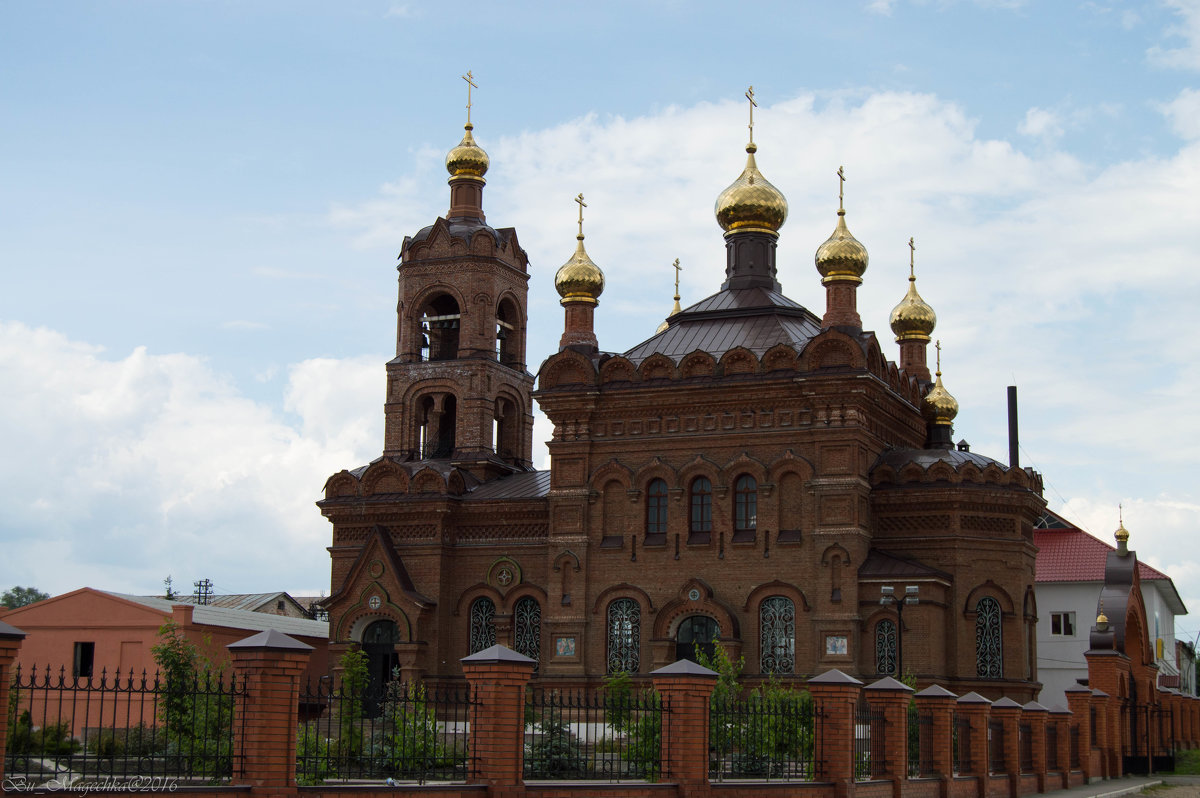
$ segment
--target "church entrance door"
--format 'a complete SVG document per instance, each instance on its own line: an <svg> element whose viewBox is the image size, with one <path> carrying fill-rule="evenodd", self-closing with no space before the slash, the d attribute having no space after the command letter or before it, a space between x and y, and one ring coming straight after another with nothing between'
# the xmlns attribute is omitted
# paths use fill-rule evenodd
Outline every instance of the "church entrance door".
<svg viewBox="0 0 1200 798"><path fill-rule="evenodd" d="M364 631L362 641L362 648L368 659L368 682L366 692L364 709L369 718L377 715L386 684L392 680L393 670L399 666L398 655L394 649L394 644L399 642L398 628L394 622L389 620L379 620L370 624Z"/></svg>
<svg viewBox="0 0 1200 798"><path fill-rule="evenodd" d="M678 629L676 637L676 660L684 660L697 661L696 651L698 647L708 658L713 655L715 648L715 640L719 637L720 629L719 625L715 619L704 615L694 615L683 619Z"/></svg>

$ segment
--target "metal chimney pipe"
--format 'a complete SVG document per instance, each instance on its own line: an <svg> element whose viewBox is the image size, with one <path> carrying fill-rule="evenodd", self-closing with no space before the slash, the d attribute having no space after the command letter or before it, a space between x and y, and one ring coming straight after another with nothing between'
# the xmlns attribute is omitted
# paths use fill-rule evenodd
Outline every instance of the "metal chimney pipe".
<svg viewBox="0 0 1200 798"><path fill-rule="evenodd" d="M1017 386L1007 387L1009 434L1009 458L1010 468L1020 468L1019 460Z"/></svg>

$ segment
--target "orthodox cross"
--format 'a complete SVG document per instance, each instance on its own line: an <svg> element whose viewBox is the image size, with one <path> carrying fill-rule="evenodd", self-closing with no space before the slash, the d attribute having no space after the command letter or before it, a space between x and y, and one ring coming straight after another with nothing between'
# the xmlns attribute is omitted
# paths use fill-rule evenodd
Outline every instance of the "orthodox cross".
<svg viewBox="0 0 1200 798"><path fill-rule="evenodd" d="M579 204L579 213L578 222L579 228L578 237L581 241L583 238L583 231L582 227L583 221L583 208L587 207L587 205L584 201L584 195L581 193L573 200Z"/></svg>
<svg viewBox="0 0 1200 798"><path fill-rule="evenodd" d="M753 145L753 109L758 106L754 98L754 91L752 86L750 86L745 94L750 104L749 113L749 143Z"/></svg>
<svg viewBox="0 0 1200 798"><path fill-rule="evenodd" d="M680 275L681 269L680 261L677 257L674 261L673 266L676 272L675 279L675 290L676 298L678 300Z"/></svg>
<svg viewBox="0 0 1200 798"><path fill-rule="evenodd" d="M461 76L468 86L468 102L466 107L467 111L467 123L470 124L470 113L472 105L471 96L471 88L478 88L478 85L474 82L472 72L469 70L465 75Z"/></svg>
<svg viewBox="0 0 1200 798"><path fill-rule="evenodd" d="M935 347L937 351L936 358L936 372L939 377L941 375L940 368L940 356L941 348L940 339L938 339L935 344Z"/></svg>
<svg viewBox="0 0 1200 798"><path fill-rule="evenodd" d="M839 211L844 210L843 204L844 196L844 184L846 179L843 166L840 166L836 173L839 178Z"/></svg>
<svg viewBox="0 0 1200 798"><path fill-rule="evenodd" d="M910 249L910 280L915 279L915 242L913 237L910 237L908 244Z"/></svg>

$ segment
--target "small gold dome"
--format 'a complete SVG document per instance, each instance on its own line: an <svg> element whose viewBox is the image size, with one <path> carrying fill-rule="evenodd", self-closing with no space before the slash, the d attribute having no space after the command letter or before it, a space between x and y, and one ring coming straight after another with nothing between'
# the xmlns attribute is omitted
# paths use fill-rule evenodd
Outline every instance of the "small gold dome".
<svg viewBox="0 0 1200 798"><path fill-rule="evenodd" d="M777 233L786 220L788 211L787 201L783 194L764 177L757 167L754 154L758 148L751 142L746 149L748 156L746 166L740 176L718 196L715 205L715 215L720 226L727 233L746 231Z"/></svg>
<svg viewBox="0 0 1200 798"><path fill-rule="evenodd" d="M472 135L473 125L468 121L464 127L465 131L462 141L446 155L446 168L452 178L470 178L482 180L489 167L490 161L488 155L475 141Z"/></svg>
<svg viewBox="0 0 1200 798"><path fill-rule="evenodd" d="M1096 624L1099 629L1103 631L1107 625L1109 621L1106 615L1101 611L1097 616L1096 620Z"/></svg>
<svg viewBox="0 0 1200 798"><path fill-rule="evenodd" d="M938 370L934 387L925 395L922 405L922 413L926 420L936 425L951 425L958 412L959 408L958 402L944 387L940 370Z"/></svg>
<svg viewBox="0 0 1200 798"><path fill-rule="evenodd" d="M581 233L577 238L577 249L570 259L558 269L555 278L555 287L562 298L561 303L582 302L597 304L598 297L602 294L605 282L603 272L586 253L583 242L584 238Z"/></svg>
<svg viewBox="0 0 1200 798"><path fill-rule="evenodd" d="M898 343L907 340L929 341L937 320L936 313L920 296L915 287L915 276L910 273L907 295L892 309L890 317L890 326Z"/></svg>
<svg viewBox="0 0 1200 798"><path fill-rule="evenodd" d="M851 234L845 222L845 209L838 209L838 222L834 232L817 250L814 258L816 267L822 278L823 284L831 281L850 279L860 281L868 266L869 258L866 247Z"/></svg>
<svg viewBox="0 0 1200 798"><path fill-rule="evenodd" d="M1129 539L1130 535L1129 531L1124 527L1122 522L1114 534L1116 540L1120 543L1127 543Z"/></svg>

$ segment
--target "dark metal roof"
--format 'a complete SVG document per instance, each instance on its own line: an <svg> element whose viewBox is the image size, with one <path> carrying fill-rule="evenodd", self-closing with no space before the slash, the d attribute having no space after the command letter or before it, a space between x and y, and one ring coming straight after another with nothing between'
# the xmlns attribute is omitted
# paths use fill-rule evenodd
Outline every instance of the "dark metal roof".
<svg viewBox="0 0 1200 798"><path fill-rule="evenodd" d="M863 563L858 570L859 577L888 578L935 578L952 582L952 576L946 572L936 569L922 563L877 549L871 549Z"/></svg>
<svg viewBox="0 0 1200 798"><path fill-rule="evenodd" d="M998 461L980 454L954 449L917 449L899 448L884 452L877 461L874 467L885 465L898 469L910 463L916 463L925 469L937 462L945 462L955 468L968 463L973 463L981 469L995 463L1001 468L1007 470L1006 466Z"/></svg>
<svg viewBox="0 0 1200 798"><path fill-rule="evenodd" d="M464 497L468 500L481 500L538 498L546 496L550 487L550 470L520 473L491 480L479 486Z"/></svg>
<svg viewBox="0 0 1200 798"><path fill-rule="evenodd" d="M468 242L476 233L482 231L490 235L499 246L505 246L512 238L514 230L510 228L495 229L477 219L469 217L456 217L448 220L439 219L452 237ZM425 227L411 237L406 237L402 250L406 250L413 244L425 241L429 237L437 223Z"/></svg>
<svg viewBox="0 0 1200 798"><path fill-rule="evenodd" d="M743 347L760 356L777 344L786 343L800 350L822 330L820 320L810 311L779 293L765 288L726 289L701 301L668 319L668 328L623 354L636 364L655 354L663 354L677 363L686 355L697 350L708 352L717 358L731 349Z"/></svg>

